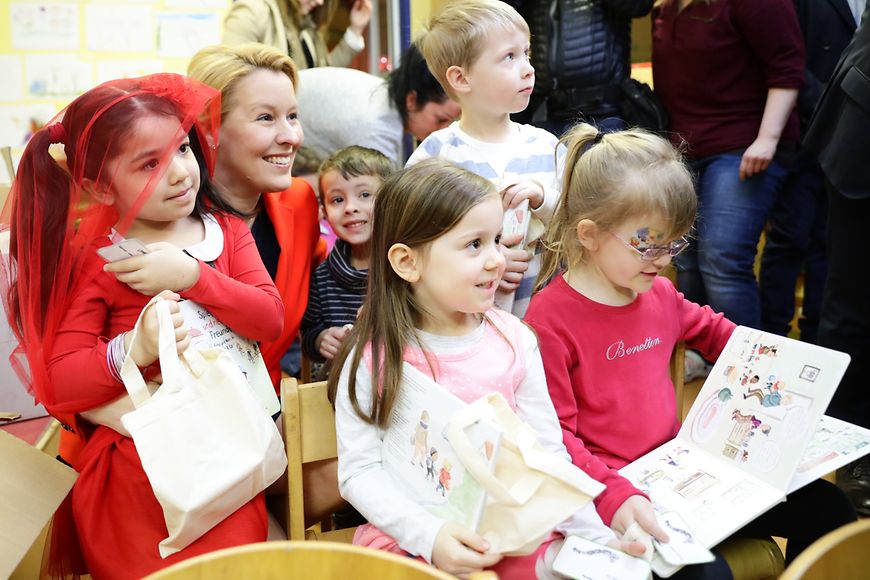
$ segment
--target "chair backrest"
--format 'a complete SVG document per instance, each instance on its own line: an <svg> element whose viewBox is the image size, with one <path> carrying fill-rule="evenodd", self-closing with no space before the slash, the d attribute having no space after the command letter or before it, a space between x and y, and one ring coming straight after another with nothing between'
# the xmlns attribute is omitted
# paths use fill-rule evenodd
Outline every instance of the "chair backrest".
<svg viewBox="0 0 870 580"><path fill-rule="evenodd" d="M308 542L285 541L259 543L225 549L189 559L148 576L147 580L235 580L239 578L285 580L289 578L304 578L308 580L324 580L336 578L352 578L362 580L453 580L454 577L416 560L386 552L352 545L330 542Z"/></svg>
<svg viewBox="0 0 870 580"><path fill-rule="evenodd" d="M781 576L779 580L858 580L870 577L870 519L864 519L841 527L823 536L806 549L792 562Z"/></svg>
<svg viewBox="0 0 870 580"><path fill-rule="evenodd" d="M337 449L334 410L327 397L327 385L325 381L299 385L295 378L284 378L281 383L285 443L288 454L288 536L290 540L305 540L304 495L302 469L303 464L337 457Z"/></svg>

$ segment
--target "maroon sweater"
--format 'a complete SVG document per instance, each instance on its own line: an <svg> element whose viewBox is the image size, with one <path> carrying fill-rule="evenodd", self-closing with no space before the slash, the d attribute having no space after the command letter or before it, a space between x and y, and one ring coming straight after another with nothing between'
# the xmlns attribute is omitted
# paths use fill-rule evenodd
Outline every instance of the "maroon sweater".
<svg viewBox="0 0 870 580"><path fill-rule="evenodd" d="M675 142L685 138L689 145L688 156L698 158L746 148L757 138L769 88L800 88L804 78L805 49L792 0L715 0L709 4L698 0L678 14L676 0L653 11L653 70L655 90L660 96L669 114ZM781 141L799 140L798 115L793 111L781 135Z"/></svg>

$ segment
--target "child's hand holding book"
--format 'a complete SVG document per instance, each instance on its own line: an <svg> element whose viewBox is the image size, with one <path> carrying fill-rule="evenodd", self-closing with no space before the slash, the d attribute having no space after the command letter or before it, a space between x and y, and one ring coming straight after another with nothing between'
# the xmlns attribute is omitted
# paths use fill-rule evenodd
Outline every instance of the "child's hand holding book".
<svg viewBox="0 0 870 580"><path fill-rule="evenodd" d="M503 555L486 553L490 544L479 534L459 524L448 521L441 528L436 537L432 553L432 562L437 568L454 575L463 576L479 571L494 565L502 559Z"/></svg>

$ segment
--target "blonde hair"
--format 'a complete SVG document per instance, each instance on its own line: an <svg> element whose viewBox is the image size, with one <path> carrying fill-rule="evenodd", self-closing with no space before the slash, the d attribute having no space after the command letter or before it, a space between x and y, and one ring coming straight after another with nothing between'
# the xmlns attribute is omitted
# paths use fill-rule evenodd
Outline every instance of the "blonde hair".
<svg viewBox="0 0 870 580"><path fill-rule="evenodd" d="M544 240L545 251L541 270L535 285L537 291L560 270L577 266L589 257L577 237L577 226L581 220L588 219L604 230L617 227L629 218L652 215L665 220L668 239L684 234L692 227L697 212L697 199L691 174L679 150L663 138L641 129L635 129L603 134L590 124L580 123L572 128L560 141L567 149L561 199L547 230Z"/></svg>
<svg viewBox="0 0 870 580"><path fill-rule="evenodd" d="M519 30L529 35L529 26L516 10L508 4L499 0L458 0L449 2L429 20L424 33L416 42L427 63L429 69L450 97L457 98L447 80L446 71L452 66L467 68L479 57L485 44L494 32Z"/></svg>
<svg viewBox="0 0 870 580"><path fill-rule="evenodd" d="M187 76L221 91L221 115L222 121L235 105L234 92L239 81L256 70L269 70L286 75L292 82L294 89L298 89L298 76L296 64L290 57L273 48L257 43L249 43L230 47L221 45L204 48L195 54L188 65Z"/></svg>

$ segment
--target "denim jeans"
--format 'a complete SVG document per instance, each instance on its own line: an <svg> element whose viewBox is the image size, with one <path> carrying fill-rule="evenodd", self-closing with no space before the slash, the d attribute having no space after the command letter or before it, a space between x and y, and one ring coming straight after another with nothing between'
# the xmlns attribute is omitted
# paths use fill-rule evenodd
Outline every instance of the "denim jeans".
<svg viewBox="0 0 870 580"><path fill-rule="evenodd" d="M822 298L827 270L825 235L825 222L827 215L827 198L824 187L824 176L815 159L801 159L797 168L788 175L771 213L759 278L762 314L762 330L782 335L788 334L795 309L794 293L798 276L802 269L805 271L802 316L799 322L801 341L816 343Z"/></svg>
<svg viewBox="0 0 870 580"><path fill-rule="evenodd" d="M775 195L786 175L785 168L773 161L764 172L743 181L739 180L740 153L726 153L698 159L690 163L696 173L699 208L695 238L689 249L679 256L677 263L679 288L688 299L703 305L707 304L737 324L757 328L761 327L761 311L758 287L753 269L758 241L774 201Z"/></svg>

